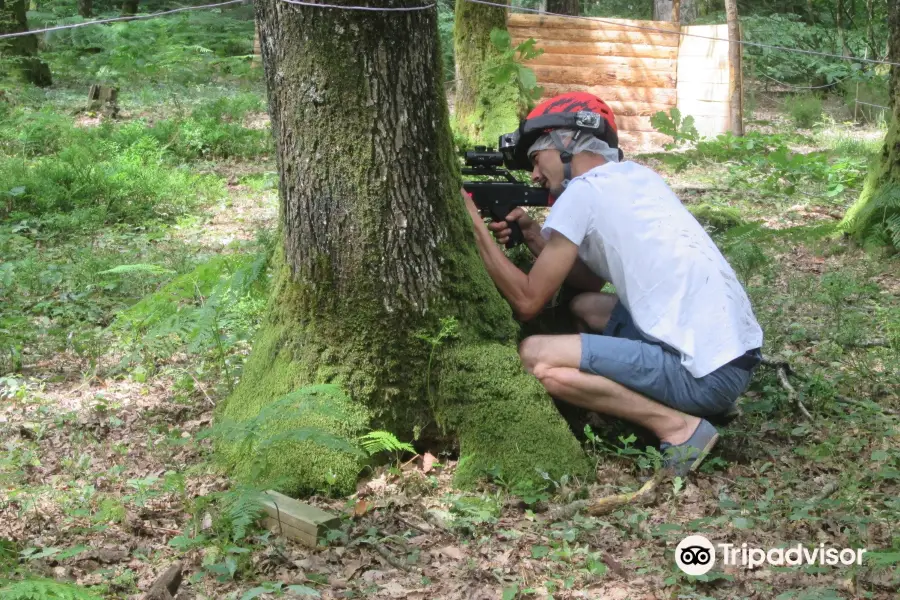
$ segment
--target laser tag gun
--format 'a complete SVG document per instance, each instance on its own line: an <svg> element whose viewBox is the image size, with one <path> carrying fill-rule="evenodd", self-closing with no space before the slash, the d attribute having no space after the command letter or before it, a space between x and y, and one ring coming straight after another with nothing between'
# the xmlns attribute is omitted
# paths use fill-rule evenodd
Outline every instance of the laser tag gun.
<svg viewBox="0 0 900 600"><path fill-rule="evenodd" d="M463 175L489 176L503 179L498 181L467 181L463 183L464 190L471 194L475 205L483 216L489 216L494 222L505 221L506 216L517 206L549 206L549 190L518 182L507 169L530 170L530 165L525 165L514 159L514 153L516 138L514 134L500 136L499 151L477 145L474 150L465 152L465 166L462 171ZM524 238L518 222L510 222L509 226L512 232L505 248L511 248L523 242Z"/></svg>

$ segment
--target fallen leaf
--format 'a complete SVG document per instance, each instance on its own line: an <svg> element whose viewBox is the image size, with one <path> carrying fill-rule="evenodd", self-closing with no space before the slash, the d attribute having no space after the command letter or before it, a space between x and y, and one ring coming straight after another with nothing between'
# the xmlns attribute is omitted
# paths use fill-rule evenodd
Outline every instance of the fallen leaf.
<svg viewBox="0 0 900 600"><path fill-rule="evenodd" d="M422 472L427 473L433 469L433 465L436 461L436 457L434 457L430 452L426 452L423 456L422 467Z"/></svg>
<svg viewBox="0 0 900 600"><path fill-rule="evenodd" d="M457 560L463 560L464 555L461 549L457 547L453 546L446 546L438 550L440 553L450 558Z"/></svg>

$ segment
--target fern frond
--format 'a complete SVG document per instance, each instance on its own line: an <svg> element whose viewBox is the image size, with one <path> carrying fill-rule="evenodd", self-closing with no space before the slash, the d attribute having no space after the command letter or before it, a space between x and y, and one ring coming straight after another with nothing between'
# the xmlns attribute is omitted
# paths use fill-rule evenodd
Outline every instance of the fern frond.
<svg viewBox="0 0 900 600"><path fill-rule="evenodd" d="M373 431L359 438L360 443L365 450L371 455L386 451L388 452L399 451L415 452L413 446L408 443L400 442L392 433L385 431Z"/></svg>
<svg viewBox="0 0 900 600"><path fill-rule="evenodd" d="M84 588L73 585L60 583L51 580L39 579L28 579L17 582L0 582L0 597L4 600L101 600L99 596L94 595Z"/></svg>
<svg viewBox="0 0 900 600"><path fill-rule="evenodd" d="M264 509L261 500L261 490L250 486L239 486L222 493L219 500L222 517L228 529L228 534L231 539L236 542L245 538L249 529L256 521Z"/></svg>

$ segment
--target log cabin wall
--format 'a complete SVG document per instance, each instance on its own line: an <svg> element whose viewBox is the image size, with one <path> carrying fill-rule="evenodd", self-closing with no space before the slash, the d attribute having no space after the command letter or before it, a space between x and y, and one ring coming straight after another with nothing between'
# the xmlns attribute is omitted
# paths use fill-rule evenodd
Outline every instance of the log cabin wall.
<svg viewBox="0 0 900 600"><path fill-rule="evenodd" d="M668 22L615 19L590 20L525 14L509 14L507 25L514 45L533 37L544 53L525 64L534 71L546 97L569 91L585 91L595 94L609 104L615 115L620 134L620 144L626 153L658 149L667 140L650 125L650 117L658 111L668 111L677 105L684 115L694 115L701 135L714 135L727 130L729 86L728 43L680 36L681 31L727 39L727 26L682 27Z"/></svg>

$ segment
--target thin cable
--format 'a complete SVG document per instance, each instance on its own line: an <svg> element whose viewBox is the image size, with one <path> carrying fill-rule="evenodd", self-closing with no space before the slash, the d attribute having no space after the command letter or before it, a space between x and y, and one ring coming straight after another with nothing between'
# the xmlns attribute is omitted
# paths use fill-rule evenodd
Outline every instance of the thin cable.
<svg viewBox="0 0 900 600"><path fill-rule="evenodd" d="M606 20L601 18L584 16L566 15L558 13L542 12L538 9L533 9L522 7L511 6L485 0L465 0L467 2L540 14L546 16L552 16L571 19L588 20L623 27L655 32L665 33L687 37L692 37L730 43L731 40L726 39L642 26ZM900 63L839 55L758 43L741 40L737 40L738 44L805 54L835 58L854 61L895 66L900 66Z"/></svg>
<svg viewBox="0 0 900 600"><path fill-rule="evenodd" d="M358 10L378 12L407 12L425 10L435 6L434 3L426 5L414 7L406 7L386 8L362 6L346 6L326 4L322 4L297 0L280 0L283 2L296 5L324 8L334 8L346 10Z"/></svg>
<svg viewBox="0 0 900 600"><path fill-rule="evenodd" d="M819 86L812 86L808 87L804 86L797 86L783 82L762 73L759 73L764 77L779 84L793 89L802 90L810 90L821 89L831 87L840 83L847 79L847 77L842 78L830 84L823 85Z"/></svg>
<svg viewBox="0 0 900 600"><path fill-rule="evenodd" d="M890 108L888 107L875 104L868 103L856 100L856 104L858 104L873 107L882 109L886 110L890 110Z"/></svg>
<svg viewBox="0 0 900 600"><path fill-rule="evenodd" d="M53 31L56 31L98 24L127 20L136 20L154 18L165 15L184 11L211 8L246 2L243 0L230 0L225 2L200 6L186 7L171 10L147 15L140 15L121 17L91 21L42 29L0 35L0 39L18 37Z"/></svg>

